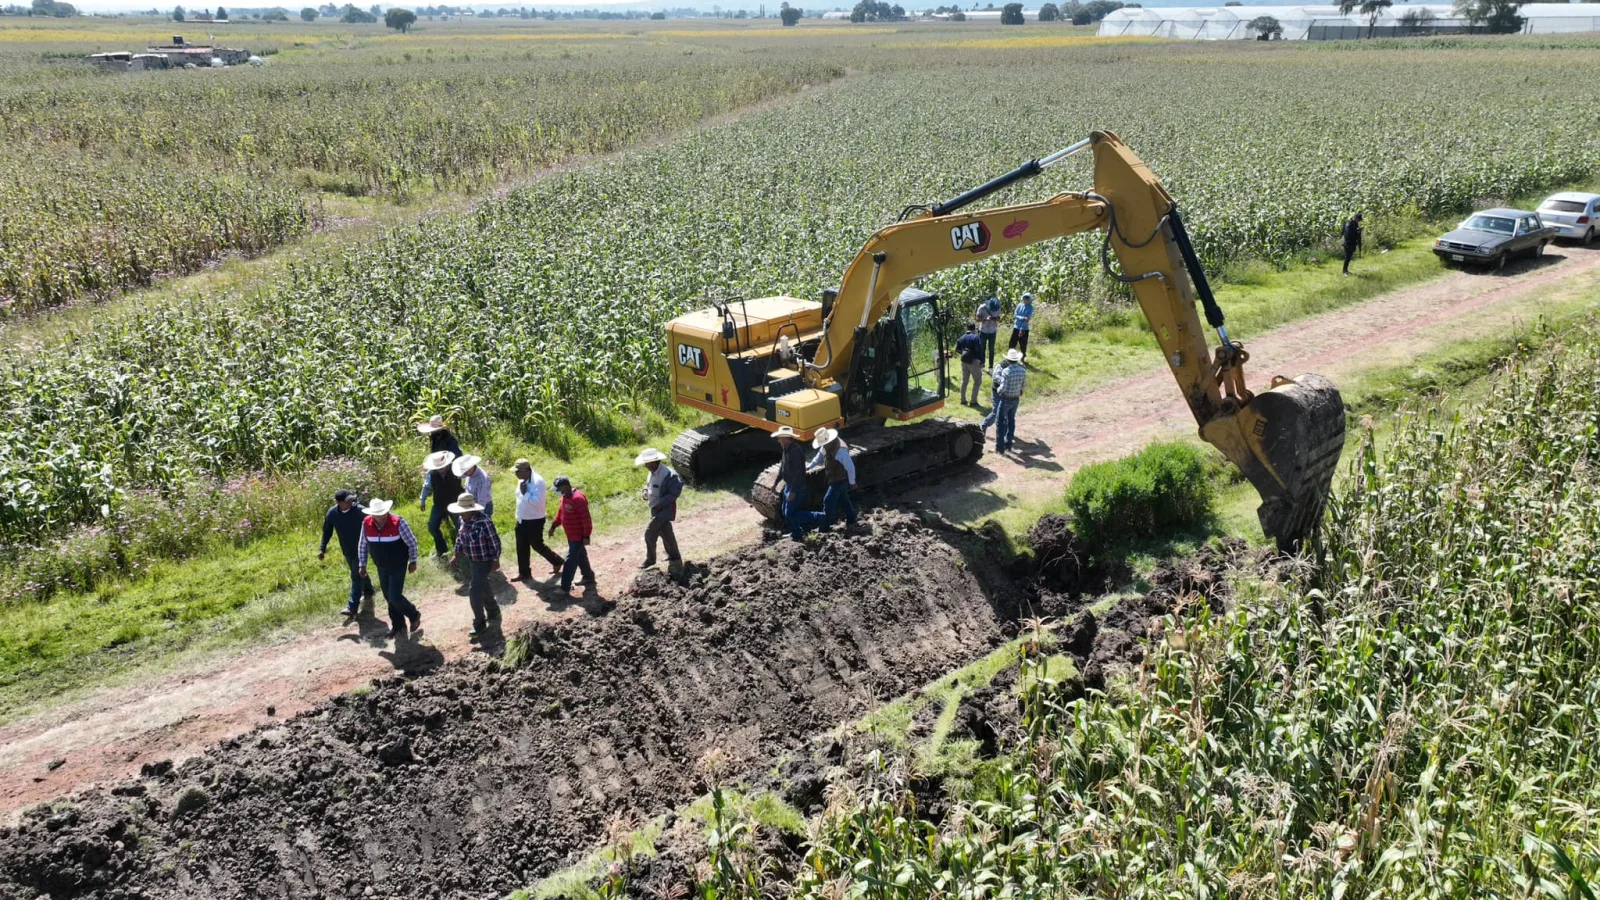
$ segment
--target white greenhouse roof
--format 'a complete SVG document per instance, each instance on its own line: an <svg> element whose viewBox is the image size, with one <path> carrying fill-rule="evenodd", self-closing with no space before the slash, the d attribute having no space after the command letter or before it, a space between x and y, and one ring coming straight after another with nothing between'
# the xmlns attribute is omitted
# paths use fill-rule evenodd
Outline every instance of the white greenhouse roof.
<svg viewBox="0 0 1600 900"><path fill-rule="evenodd" d="M1284 28L1283 39L1308 39L1316 28L1322 36L1359 36L1356 30L1368 27L1367 18L1358 13L1343 16L1336 5L1308 5L1304 6L1233 6L1145 8L1122 8L1107 15L1100 24L1099 36L1141 35L1185 39L1247 39L1256 36L1247 28L1249 22L1261 16L1271 16ZM1518 10L1525 19L1524 33L1565 33L1600 29L1600 5L1589 3L1528 3ZM1409 11L1427 10L1433 15L1433 27L1459 29L1465 24L1456 16L1453 5L1402 3L1390 7L1375 21L1378 28L1395 28ZM1350 35L1339 32L1341 26L1351 30Z"/></svg>

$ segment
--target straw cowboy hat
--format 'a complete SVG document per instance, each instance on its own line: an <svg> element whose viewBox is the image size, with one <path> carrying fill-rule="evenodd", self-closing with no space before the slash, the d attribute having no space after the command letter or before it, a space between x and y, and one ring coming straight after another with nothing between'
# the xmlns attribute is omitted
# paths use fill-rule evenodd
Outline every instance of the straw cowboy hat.
<svg viewBox="0 0 1600 900"><path fill-rule="evenodd" d="M661 462L665 461L669 458L653 447L644 449L635 459L634 466L640 466L652 462Z"/></svg>
<svg viewBox="0 0 1600 900"><path fill-rule="evenodd" d="M447 427L443 417L439 415L434 415L426 422L417 424L416 428L422 435L429 435L438 431L445 430Z"/></svg>
<svg viewBox="0 0 1600 900"><path fill-rule="evenodd" d="M480 464L481 458L475 455L470 454L467 454L455 459L452 465L452 470L455 475L459 477L465 475Z"/></svg>
<svg viewBox="0 0 1600 900"><path fill-rule="evenodd" d="M450 465L455 458L455 454L451 451L447 450L442 450L430 454L424 458L423 466L425 470L432 471L443 469Z"/></svg>
<svg viewBox="0 0 1600 900"><path fill-rule="evenodd" d="M465 492L459 495L457 502L449 504L447 508L450 513L458 515L470 512L482 512L486 508L478 504L473 494Z"/></svg>
<svg viewBox="0 0 1600 900"><path fill-rule="evenodd" d="M1004 359L1009 362L1020 362L1024 358L1022 353L1019 349L1011 348L1006 353Z"/></svg>
<svg viewBox="0 0 1600 900"><path fill-rule="evenodd" d="M773 439L786 437L798 440L799 436L791 426L785 425L776 430L772 435Z"/></svg>
<svg viewBox="0 0 1600 900"><path fill-rule="evenodd" d="M385 500L374 498L367 503L365 508L369 516L379 517L387 515L391 512L394 502L390 500Z"/></svg>
<svg viewBox="0 0 1600 900"><path fill-rule="evenodd" d="M820 449L824 447L839 437L838 431L834 429L825 427L818 430L813 437L812 444L813 448Z"/></svg>

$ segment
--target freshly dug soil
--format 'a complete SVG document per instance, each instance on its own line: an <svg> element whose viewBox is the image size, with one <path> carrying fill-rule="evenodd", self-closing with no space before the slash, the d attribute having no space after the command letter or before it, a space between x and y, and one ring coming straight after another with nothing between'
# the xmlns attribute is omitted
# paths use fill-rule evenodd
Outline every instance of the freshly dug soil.
<svg viewBox="0 0 1600 900"><path fill-rule="evenodd" d="M1012 634L1023 592L968 538L929 529L903 513L871 515L869 536L826 535L813 546L780 541L754 545L690 568L675 580L650 572L604 618L534 626L525 633L530 661L514 670L492 661L467 660L414 680L396 676L279 725L229 741L177 767L150 765L142 778L33 811L15 828L0 829L0 900L83 897L125 898L500 897L549 873L601 839L610 820L629 813L640 819L682 803L705 789L700 762L710 756L730 776L753 772L834 725L985 654Z"/></svg>

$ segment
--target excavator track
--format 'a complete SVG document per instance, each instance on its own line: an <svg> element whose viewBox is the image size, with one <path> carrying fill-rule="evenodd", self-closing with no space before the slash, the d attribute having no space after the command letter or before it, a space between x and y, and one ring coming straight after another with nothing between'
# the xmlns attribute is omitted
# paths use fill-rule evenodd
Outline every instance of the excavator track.
<svg viewBox="0 0 1600 900"><path fill-rule="evenodd" d="M777 443L766 431L729 420L720 420L681 433L674 442L670 455L674 469L687 484L696 485L759 460L780 455Z"/></svg>
<svg viewBox="0 0 1600 900"><path fill-rule="evenodd" d="M983 434L977 424L936 417L903 427L873 428L843 435L851 448L857 472L857 491L879 488L917 479L924 481L976 463L984 452ZM778 465L774 464L761 472L752 486L751 502L763 516L774 523L783 523L782 502L777 482ZM820 509L826 483L824 472L819 468L808 472L808 508Z"/></svg>

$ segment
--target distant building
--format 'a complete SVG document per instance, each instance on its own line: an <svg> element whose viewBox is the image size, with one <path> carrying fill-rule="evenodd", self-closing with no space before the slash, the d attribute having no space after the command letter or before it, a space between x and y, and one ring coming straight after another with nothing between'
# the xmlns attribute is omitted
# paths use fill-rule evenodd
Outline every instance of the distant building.
<svg viewBox="0 0 1600 900"><path fill-rule="evenodd" d="M181 35L174 35L171 45L149 47L146 52L119 51L93 54L87 57L88 61L100 68L115 71L131 71L173 68L204 68L236 66L250 62L252 57L248 50L188 44Z"/></svg>
<svg viewBox="0 0 1600 900"><path fill-rule="evenodd" d="M1452 6L1436 4L1397 4L1383 11L1374 24L1358 11L1343 15L1337 6L1311 6L1167 7L1123 8L1110 13L1099 23L1099 36L1149 36L1197 40L1242 40L1259 38L1248 24L1263 15L1275 19L1282 29L1282 40L1323 40L1405 36L1415 34L1452 34L1473 31ZM1522 33L1547 34L1600 31L1600 9L1591 4L1525 3L1517 11L1525 20Z"/></svg>

